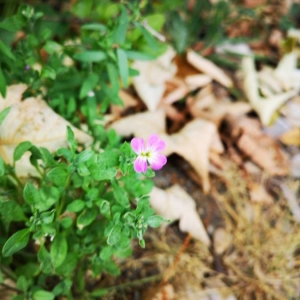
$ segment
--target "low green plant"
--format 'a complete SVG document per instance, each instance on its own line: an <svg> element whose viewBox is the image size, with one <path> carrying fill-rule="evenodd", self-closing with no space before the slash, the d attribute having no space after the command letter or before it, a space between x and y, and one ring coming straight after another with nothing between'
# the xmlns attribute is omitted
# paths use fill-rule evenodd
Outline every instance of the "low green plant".
<svg viewBox="0 0 300 300"><path fill-rule="evenodd" d="M95 141L87 148L77 144L71 129L67 128L67 147L58 149L55 153L51 153L45 148L34 145L29 141L24 141L15 148L12 166L0 158L0 285L7 289L6 278L16 283L12 290L12 299L50 300L61 296L70 299L94 299L105 293L105 289L93 289L90 283L102 272L118 276L119 272L116 261L131 255L131 240L137 239L141 247L145 247L143 236L148 226L157 228L164 220L155 214L149 205L148 195L153 185L151 178L154 174L150 167L142 175L135 172L133 162L137 156L128 143L122 143L114 131L105 129L99 124L110 104L121 104L118 94L120 87L127 87L131 77L138 73L130 67L130 60L135 59L145 60L152 59L166 49L164 45L157 41L146 28L151 25L156 31L160 29L151 16L142 17L143 3L112 3L104 0L100 10L94 1L82 1L78 0L70 11L62 11L58 15L50 6L38 4L34 7L20 5L15 13L0 20L0 94L5 97L8 85L22 82L28 86L23 98L40 94L56 112L74 125L87 124L87 131ZM25 152L30 152L30 161L36 172L28 178L22 180L17 176L15 166ZM0 124L9 112L8 108L0 112Z"/></svg>

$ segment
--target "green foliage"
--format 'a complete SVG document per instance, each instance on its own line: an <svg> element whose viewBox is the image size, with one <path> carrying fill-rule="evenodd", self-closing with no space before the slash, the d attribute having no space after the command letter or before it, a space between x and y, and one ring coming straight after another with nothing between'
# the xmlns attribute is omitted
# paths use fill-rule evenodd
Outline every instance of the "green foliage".
<svg viewBox="0 0 300 300"><path fill-rule="evenodd" d="M158 42L143 25L145 21L156 30L160 30L164 22L163 14L158 16L158 24L155 16L143 17L140 12L144 4L134 3L119 4L101 0L101 6L94 0L79 0L74 3L70 12L57 14L48 4L38 4L33 7L19 4L14 13L0 20L0 94L5 98L7 85L23 82L29 86L23 97L41 95L55 111L74 125L87 124L87 130L93 137L95 141L88 150L77 144L70 126L66 128L67 146L59 149L53 154L43 147L38 148L29 141L21 142L14 150L12 167L0 157L0 244L1 248L0 285L2 280L2 270L15 281L18 294L14 299L52 300L56 297L68 299L96 299L107 292L102 289L88 290L85 285L87 271L91 271L93 277L103 273L118 275L120 271L115 263L116 258L126 258L131 254L130 241L137 238L140 245L146 247L143 237L147 227L158 227L164 219L155 215L145 195L149 194L153 185L150 179L154 173L149 170L144 176L135 173L132 166L135 155L128 143L120 144L120 139L113 130L106 131L100 124L103 116L110 104L121 104L118 94L120 87L127 87L137 71L130 68L131 60L151 60L164 51L166 46ZM21 180L17 177L15 166L25 153L30 152L30 162L36 170L36 176ZM0 112L0 125L9 112L7 108ZM73 32L68 28L74 19L77 30ZM16 39L16 32L22 34Z"/></svg>
<svg viewBox="0 0 300 300"><path fill-rule="evenodd" d="M148 194L152 187L152 181L146 178L142 179L133 169L132 164L135 155L127 143L120 147L112 148L108 147L99 151L87 149L77 153L77 144L71 130L67 127L69 148L62 148L57 151L61 154L68 153L65 160L56 160L58 153L51 155L43 148L34 147L36 154L40 159L35 167L40 170L40 177L34 177L23 186L21 182L14 181L15 189L21 192L17 197L12 194L0 199L0 214L9 217L6 221L6 239L3 235L0 241L2 249L2 258L8 257L12 259L9 268L18 273L17 287L26 297L30 295L34 299L52 299L56 296L89 293L75 284L78 272L84 273L88 270L92 270L94 277L103 272L116 275L120 272L114 262L114 258L119 257L124 258L130 255L130 239L138 239L141 246L145 247L143 236L148 227L158 227L164 220L159 216L154 215L148 200L144 195ZM26 142L19 145L15 153L15 160L20 159L26 150L30 150L34 146ZM28 273L27 268L16 268L13 262L26 257L26 262L33 271ZM41 284L47 278L57 283L53 289L47 289ZM14 169L8 167L2 162L6 178L14 177ZM92 295L99 295L100 291L91 291ZM154 175L149 171L149 176ZM1 219L1 224L6 219Z"/></svg>

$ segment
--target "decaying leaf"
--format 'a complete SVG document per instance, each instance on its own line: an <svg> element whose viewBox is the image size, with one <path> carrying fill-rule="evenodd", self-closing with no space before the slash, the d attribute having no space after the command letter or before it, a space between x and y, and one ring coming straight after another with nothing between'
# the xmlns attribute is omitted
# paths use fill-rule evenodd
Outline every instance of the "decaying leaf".
<svg viewBox="0 0 300 300"><path fill-rule="evenodd" d="M256 183L254 182L250 182L248 185L248 187L250 199L252 202L268 204L273 204L273 199L270 194L266 191L265 187L261 184Z"/></svg>
<svg viewBox="0 0 300 300"><path fill-rule="evenodd" d="M138 103L137 99L136 99L130 94L126 91L122 89L121 89L118 96L119 96L123 103L123 106L117 105L111 105L111 113L116 117L120 117L122 112L123 111L130 107L133 107L137 105Z"/></svg>
<svg viewBox="0 0 300 300"><path fill-rule="evenodd" d="M299 75L296 69L294 54L289 54L284 56L277 68L272 73L277 80L273 79L269 79L265 76L261 76L260 79L264 78L264 83L268 85L259 86L258 75L255 69L253 58L249 56L242 59L242 68L244 76L244 91L250 103L259 116L263 125L268 125L270 122L276 110L278 110L280 106L299 92ZM278 80L279 79L283 87L281 92L277 92L279 86L275 87ZM259 87L265 94L269 95L266 98L259 95Z"/></svg>
<svg viewBox="0 0 300 300"><path fill-rule="evenodd" d="M209 174L209 158L211 150L218 155L223 152L223 147L218 134L215 124L209 121L199 119L195 119L188 123L177 133L170 135L166 134L165 129L165 115L164 111L160 110L156 112L151 112L141 113L121 119L113 123L111 126L117 133L123 136L128 136L133 135L137 137L147 138L147 136L153 133L158 134L161 139L165 140L167 146L163 153L168 156L173 153L175 153L181 156L190 163L202 180L203 189L206 194L210 190Z"/></svg>
<svg viewBox="0 0 300 300"><path fill-rule="evenodd" d="M132 63L132 68L133 68L139 71L139 75L134 77L133 78L133 84L139 96L146 105L149 111L155 111L157 108L161 100L166 88L164 82L172 78L173 78L176 72L176 65L172 61L175 55L175 51L169 46L168 50L155 60L151 61L136 61Z"/></svg>
<svg viewBox="0 0 300 300"><path fill-rule="evenodd" d="M6 163L13 164L13 153L16 146L23 141L28 141L37 146L47 148L51 153L61 147L67 146L66 139L66 127L70 126L74 133L76 139L79 143L87 145L91 143L92 139L90 136L74 127L68 122L58 115L43 101L39 98L29 98L21 101L22 95L27 87L24 83L8 87L6 99L0 99L0 111L7 107L11 108L9 112L0 127L0 155ZM25 153L21 160L16 163L16 171L19 176L27 176L36 172L29 162L29 153Z"/></svg>
<svg viewBox="0 0 300 300"><path fill-rule="evenodd" d="M192 237L201 240L205 245L210 246L210 240L205 229L198 213L196 210L196 205L194 200L178 185L174 185L166 190L163 190L156 187L153 188L150 194L150 203L154 210L160 215L167 219L172 221L179 220L179 226L182 231L190 233Z"/></svg>
<svg viewBox="0 0 300 300"><path fill-rule="evenodd" d="M214 231L213 236L213 240L214 250L216 254L220 255L224 253L228 248L230 245L232 241L232 236L223 228L218 228Z"/></svg>
<svg viewBox="0 0 300 300"><path fill-rule="evenodd" d="M207 59L201 56L195 52L191 50L188 50L187 55L187 61L194 67L226 87L229 88L233 86L233 82L232 81L225 73L225 72L215 65L214 63Z"/></svg>
<svg viewBox="0 0 300 300"><path fill-rule="evenodd" d="M246 117L235 118L233 117L227 116L224 121L224 125L226 128L226 132L223 137L228 140L229 136L231 140L230 143L232 143L245 155L249 157L252 161L271 175L285 176L288 172L288 161L285 155L284 155L275 141L261 132L260 125L256 120Z"/></svg>

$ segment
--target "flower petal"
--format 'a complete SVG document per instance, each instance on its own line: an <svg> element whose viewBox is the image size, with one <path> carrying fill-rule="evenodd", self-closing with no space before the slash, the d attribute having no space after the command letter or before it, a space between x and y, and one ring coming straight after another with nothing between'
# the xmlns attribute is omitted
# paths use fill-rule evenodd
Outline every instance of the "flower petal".
<svg viewBox="0 0 300 300"><path fill-rule="evenodd" d="M167 158L163 155L156 153L154 156L153 154L149 160L150 166L153 170L158 170L162 168L166 163L167 162Z"/></svg>
<svg viewBox="0 0 300 300"><path fill-rule="evenodd" d="M156 152L164 150L165 146L166 148L166 143L162 140L155 134L153 134L148 137L147 146L147 148L152 151L154 151Z"/></svg>
<svg viewBox="0 0 300 300"><path fill-rule="evenodd" d="M142 172L145 173L147 169L147 160L143 158L139 157L138 156L134 162L134 168L135 172L140 173Z"/></svg>
<svg viewBox="0 0 300 300"><path fill-rule="evenodd" d="M138 154L145 150L144 140L141 138L133 138L131 141L131 147L136 154Z"/></svg>

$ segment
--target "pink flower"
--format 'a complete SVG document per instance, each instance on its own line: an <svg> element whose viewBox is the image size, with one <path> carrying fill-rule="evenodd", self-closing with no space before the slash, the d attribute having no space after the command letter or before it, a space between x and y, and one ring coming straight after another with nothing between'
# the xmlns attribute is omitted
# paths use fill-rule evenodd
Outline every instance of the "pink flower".
<svg viewBox="0 0 300 300"><path fill-rule="evenodd" d="M131 141L131 146L133 150L138 156L134 162L134 170L138 173L142 172L146 172L148 166L147 162L149 162L150 166L153 170L158 170L162 168L166 164L167 160L164 155L157 153L164 149L166 145L164 141L160 139L157 135L153 134L148 137L148 138L146 147L143 138L133 138Z"/></svg>

